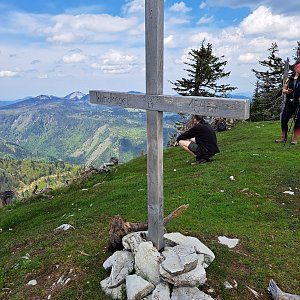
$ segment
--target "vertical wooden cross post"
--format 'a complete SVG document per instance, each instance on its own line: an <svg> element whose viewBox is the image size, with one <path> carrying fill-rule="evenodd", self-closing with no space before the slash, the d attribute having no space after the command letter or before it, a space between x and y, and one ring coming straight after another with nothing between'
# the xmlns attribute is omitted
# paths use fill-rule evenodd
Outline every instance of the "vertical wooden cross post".
<svg viewBox="0 0 300 300"><path fill-rule="evenodd" d="M147 110L147 159L148 181L148 231L149 241L150 239L159 251L163 247L163 234L164 228L163 224L164 212L163 183L163 111L157 111ZM164 21L164 0L145 0L145 22L146 64L146 95L163 95L163 77Z"/></svg>
<svg viewBox="0 0 300 300"><path fill-rule="evenodd" d="M163 187L163 112L171 112L206 115L213 117L225 117L239 119L249 119L249 102L246 100L230 99L231 98L169 96L163 95L163 48L164 26L164 0L145 0L146 8L146 94L140 95L108 91L100 91L98 90L90 91L90 102L94 104L120 106L126 108L146 109L147 113L147 159L148 181L148 226L149 238L159 251L163 246L163 238L164 228L163 224L164 210Z"/></svg>

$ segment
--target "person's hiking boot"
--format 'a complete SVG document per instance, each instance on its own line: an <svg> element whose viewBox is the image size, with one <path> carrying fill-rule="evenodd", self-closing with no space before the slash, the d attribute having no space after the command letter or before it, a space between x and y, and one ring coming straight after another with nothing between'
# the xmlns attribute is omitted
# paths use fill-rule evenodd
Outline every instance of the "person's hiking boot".
<svg viewBox="0 0 300 300"><path fill-rule="evenodd" d="M207 162L209 160L203 159L196 159L195 161L190 164L192 165L196 165Z"/></svg>
<svg viewBox="0 0 300 300"><path fill-rule="evenodd" d="M276 138L275 143L286 143L287 141L287 139L285 138L279 138L281 139L277 139Z"/></svg>
<svg viewBox="0 0 300 300"><path fill-rule="evenodd" d="M297 145L298 143L298 141L291 141L290 144L293 145Z"/></svg>

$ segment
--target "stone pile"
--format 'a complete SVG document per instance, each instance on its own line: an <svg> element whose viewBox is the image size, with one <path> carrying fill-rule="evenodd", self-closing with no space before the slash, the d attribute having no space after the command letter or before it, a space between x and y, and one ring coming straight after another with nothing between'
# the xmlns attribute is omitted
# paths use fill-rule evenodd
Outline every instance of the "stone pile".
<svg viewBox="0 0 300 300"><path fill-rule="evenodd" d="M101 287L105 293L115 299L142 300L213 300L212 297L199 290L199 286L203 285L206 281L206 269L215 258L214 253L199 240L193 237L185 236L179 233L167 233L164 235L165 247L160 253L153 245L151 241L147 241L147 232L135 232L123 237L122 242L124 250L116 252L103 263L103 266L106 270L111 269L111 273L109 277L101 281Z"/></svg>

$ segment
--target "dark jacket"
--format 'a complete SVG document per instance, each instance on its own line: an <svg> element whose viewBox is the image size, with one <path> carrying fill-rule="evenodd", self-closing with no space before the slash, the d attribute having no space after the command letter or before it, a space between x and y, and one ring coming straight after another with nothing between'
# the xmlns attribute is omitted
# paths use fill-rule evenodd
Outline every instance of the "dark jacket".
<svg viewBox="0 0 300 300"><path fill-rule="evenodd" d="M293 92L289 94L287 94L287 100L294 100L298 102L300 97L300 75L295 81L294 76L290 77L289 78L287 84L288 88L293 90Z"/></svg>
<svg viewBox="0 0 300 300"><path fill-rule="evenodd" d="M195 138L197 145L201 147L202 151L201 151L203 154L203 151L208 153L213 155L219 152L220 152L217 144L217 140L216 135L212 127L208 124L204 122L200 122L194 126L190 129L178 136L177 141L178 142L181 140L187 140L193 138Z"/></svg>

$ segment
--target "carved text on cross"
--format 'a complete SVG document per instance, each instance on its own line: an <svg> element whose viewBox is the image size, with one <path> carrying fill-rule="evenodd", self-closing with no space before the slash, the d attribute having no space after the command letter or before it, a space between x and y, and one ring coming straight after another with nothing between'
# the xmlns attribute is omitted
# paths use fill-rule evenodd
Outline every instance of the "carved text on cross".
<svg viewBox="0 0 300 300"><path fill-rule="evenodd" d="M100 91L90 91L90 99L91 103L103 105L120 106L120 107L141 109L157 111L207 115L213 117L223 117L239 119L247 119L249 116L249 105L248 101L244 100L225 98L214 98L190 96L179 96L135 94L107 91Z"/></svg>

